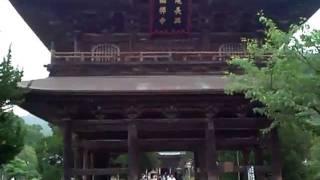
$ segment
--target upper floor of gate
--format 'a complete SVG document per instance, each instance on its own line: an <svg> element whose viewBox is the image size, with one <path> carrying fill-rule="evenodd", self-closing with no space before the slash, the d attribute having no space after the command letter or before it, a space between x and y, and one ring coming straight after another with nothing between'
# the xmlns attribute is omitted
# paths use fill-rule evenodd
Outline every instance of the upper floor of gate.
<svg viewBox="0 0 320 180"><path fill-rule="evenodd" d="M265 14L275 20L281 28L286 29L291 23L298 22L300 17L308 17L315 12L320 2L319 0L270 0L266 1L256 0L232 0L226 1L216 0L77 0L10 0L21 15L49 49L51 49L52 61L48 68L52 76L79 75L158 74L220 74L229 69L225 61L234 56L246 56L245 39L252 38L263 41L263 28L258 21L257 12L263 10Z"/></svg>

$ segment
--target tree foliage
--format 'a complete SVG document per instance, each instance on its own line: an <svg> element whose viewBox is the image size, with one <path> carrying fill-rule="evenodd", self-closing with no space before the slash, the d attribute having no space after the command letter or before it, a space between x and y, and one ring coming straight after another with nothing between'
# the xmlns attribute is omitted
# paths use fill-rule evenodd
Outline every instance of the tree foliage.
<svg viewBox="0 0 320 180"><path fill-rule="evenodd" d="M4 166L4 171L6 175L9 179L13 177L17 178L18 177L29 179L40 179L40 175L37 170L38 166L38 163L37 156L33 147L26 145L24 148L16 158Z"/></svg>
<svg viewBox="0 0 320 180"><path fill-rule="evenodd" d="M274 120L273 126L278 124L296 121L304 123L306 122L315 125L320 125L320 95L319 91L320 83L320 31L307 32L309 27L305 26L292 25L288 32L280 30L272 20L261 16L260 20L266 27L265 38L262 42L257 40L248 40L247 46L248 58L234 58L229 64L235 65L244 72L240 75L230 73L230 83L227 89L229 93L239 92L244 93L246 97L254 101L258 101L263 103L264 107L257 110L258 112L270 117ZM305 33L297 38L295 34L299 30Z"/></svg>
<svg viewBox="0 0 320 180"><path fill-rule="evenodd" d="M11 51L10 47L7 56L3 58L3 60L0 64L0 112L3 112L9 108L14 104L21 100L22 96L22 92L21 91L18 87L18 83L20 82L23 75L23 72L13 66L12 63L11 58L12 60L11 52Z"/></svg>
<svg viewBox="0 0 320 180"><path fill-rule="evenodd" d="M24 131L22 127L22 123L20 119L11 112L2 112L4 113L0 113L0 165L2 165L8 162L14 158L23 148L24 142Z"/></svg>
<svg viewBox="0 0 320 180"><path fill-rule="evenodd" d="M38 125L29 125L25 124L19 119L15 122L19 123L19 128L24 128L24 136L12 142L25 144L22 149L22 151L18 150L19 151L13 151L8 149L12 160L5 164L0 168L7 179L14 178L31 179L33 180L40 179L41 176L38 170L39 168L38 160L37 155L35 151L35 147L39 145L37 144L45 137L41 132L42 128ZM9 154L4 154L7 159ZM13 128L13 130L8 130L12 132L17 128ZM15 116L13 115L15 119Z"/></svg>
<svg viewBox="0 0 320 180"><path fill-rule="evenodd" d="M42 132L41 133L42 127L39 125L25 125L24 128L26 132L25 136L24 137L25 144L31 146L31 147L35 147L39 145L39 144L45 137Z"/></svg>
<svg viewBox="0 0 320 180"><path fill-rule="evenodd" d="M316 137L313 142L313 145L311 149L310 160L307 165L308 165L308 174L309 174L308 178L314 180L319 180L320 178L320 138L318 137Z"/></svg>
<svg viewBox="0 0 320 180"><path fill-rule="evenodd" d="M279 133L281 145L281 154L283 158L283 175L284 179L289 180L304 180L308 179L309 175L309 168L306 163L310 158L310 149L312 145L312 133L300 127L296 124L287 124L289 125L283 126L279 129Z"/></svg>
<svg viewBox="0 0 320 180"><path fill-rule="evenodd" d="M292 25L287 32L279 29L275 23L262 15L259 20L266 26L265 35L265 39L261 41L251 39L247 40L247 47L248 57L244 58L233 58L229 63L238 68L241 73L237 74L229 73L230 82L227 88L227 92L231 94L236 93L243 93L245 97L254 101L262 102L263 106L255 109L256 112L268 117L273 120L272 125L266 130L269 130L277 125L280 131L281 147L282 157L284 161L283 172L284 179L296 180L313 179L319 175L317 165L319 168L319 144L314 144L312 132L319 130L320 120L320 93L319 89L320 85L320 31L310 31L307 25ZM296 35L300 31L302 35ZM310 148L312 145L311 152L310 156Z"/></svg>
<svg viewBox="0 0 320 180"><path fill-rule="evenodd" d="M22 72L12 66L11 59L11 53L10 48L8 54L3 60L0 64L0 165L3 165L11 160L22 150L24 143L23 139L24 133L21 122L21 119L14 115L10 109L12 104L21 99L21 93L18 88L18 84L21 80Z"/></svg>
<svg viewBox="0 0 320 180"><path fill-rule="evenodd" d="M42 178L42 179L49 180L59 180L61 179L63 170L62 171L63 159L63 140L62 135L60 131L57 127L52 126L53 133L51 136L45 137L40 141L36 147L36 151L38 159L39 165L39 173L41 174Z"/></svg>
<svg viewBox="0 0 320 180"><path fill-rule="evenodd" d="M14 178L20 177L26 179L40 179L41 176L38 169L39 169L39 165L37 155L35 149L45 136L41 133L42 128L38 125L31 125L23 124L23 126L25 130L25 135L24 137L25 145L23 149L14 159L4 166L4 173L6 174L7 178L16 177Z"/></svg>

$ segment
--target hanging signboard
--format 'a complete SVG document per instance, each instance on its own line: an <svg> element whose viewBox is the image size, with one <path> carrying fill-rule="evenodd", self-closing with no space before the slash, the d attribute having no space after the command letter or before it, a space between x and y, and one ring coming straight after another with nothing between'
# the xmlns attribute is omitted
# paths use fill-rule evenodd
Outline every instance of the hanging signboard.
<svg viewBox="0 0 320 180"><path fill-rule="evenodd" d="M166 35L175 34L185 34L190 32L191 22L191 0L150 0L150 8L151 12L150 19L150 28L151 34L162 34Z"/></svg>

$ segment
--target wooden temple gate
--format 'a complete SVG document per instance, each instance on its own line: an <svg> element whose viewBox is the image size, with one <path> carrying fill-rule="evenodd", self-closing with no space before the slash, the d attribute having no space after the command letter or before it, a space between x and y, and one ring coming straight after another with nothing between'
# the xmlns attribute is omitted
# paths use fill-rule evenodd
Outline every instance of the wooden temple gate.
<svg viewBox="0 0 320 180"><path fill-rule="evenodd" d="M47 78L21 83L21 87L27 90L23 107L32 113L62 128L64 133L64 179L100 180L109 178L113 174L126 174L129 180L139 180L139 157L142 152L155 151L189 151L194 152L196 180L217 180L219 176L225 172L247 172L247 167L253 165L256 173L256 179L263 180L269 175L274 180L281 180L281 161L279 144L276 129L268 135L262 135L260 130L269 126L271 121L256 114L252 110L260 103L247 101L241 94L226 95L224 91L227 80L223 76L226 71L238 72L235 68L228 65L227 60L233 56L246 57L245 42L247 38L263 40L264 35L255 13L263 9L284 28L299 17L308 17L316 10L319 0L305 0L301 3L288 1L270 0L262 2L258 0L248 0L244 3L238 0L225 1L215 0L115 0L97 0L93 1L83 0L72 1L62 0L31 0L27 2L20 0L10 0L16 9L40 38L51 50L51 63L46 66L51 76ZM227 150L242 152L244 161L241 166L227 167L217 159L218 152ZM128 153L128 169L110 167L109 163L112 153ZM264 161L266 152L271 153L271 165ZM255 155L255 162L249 162L250 153Z"/></svg>
<svg viewBox="0 0 320 180"><path fill-rule="evenodd" d="M25 107L32 112L41 116L53 119L53 122L63 128L64 136L64 178L68 180L72 177L79 179L105 179L111 175L122 174L127 174L129 180L136 180L140 178L139 159L140 153L154 151L189 151L194 152L195 158L196 179L203 180L215 180L224 172L223 163L217 160L217 151L239 151L243 153L244 161L241 166L235 166L232 171L246 174L248 166L254 166L256 174L256 179L263 179L269 174L275 179L281 179L281 165L276 130L269 135L261 135L260 129L270 126L270 121L253 113L252 108L257 105L244 99L242 95L229 96L224 94L223 90L218 87L213 91L200 90L184 91L166 89L161 91L125 92L119 90L113 90L108 93L104 92L98 92L84 93L80 91L63 91L36 93L29 92L26 100ZM108 167L111 153L122 153L128 153L128 169ZM262 154L268 151L272 153L272 164L264 164ZM255 155L255 163L249 163L248 157L250 152ZM153 83L159 85L168 86L154 76ZM128 81L138 81L143 77L136 77L140 79L132 78ZM178 84L183 82L173 78ZM171 80L169 75L164 82ZM33 85L40 87L41 83ZM128 85L123 84L123 88Z"/></svg>

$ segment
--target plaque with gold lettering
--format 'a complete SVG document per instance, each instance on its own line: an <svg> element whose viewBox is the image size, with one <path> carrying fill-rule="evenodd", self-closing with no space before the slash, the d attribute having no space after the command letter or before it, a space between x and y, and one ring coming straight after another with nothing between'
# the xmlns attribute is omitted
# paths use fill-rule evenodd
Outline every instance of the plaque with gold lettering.
<svg viewBox="0 0 320 180"><path fill-rule="evenodd" d="M150 16L150 28L151 34L162 34L166 35L175 34L185 34L190 32L191 24L191 0L150 0L151 15Z"/></svg>

